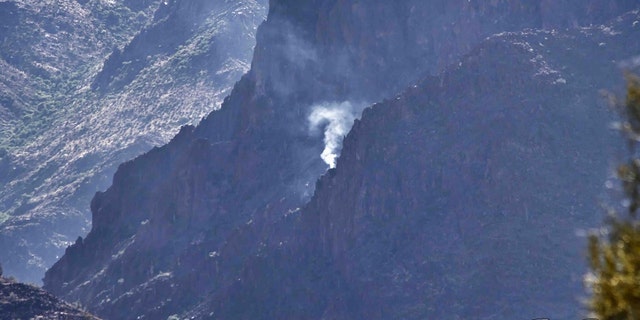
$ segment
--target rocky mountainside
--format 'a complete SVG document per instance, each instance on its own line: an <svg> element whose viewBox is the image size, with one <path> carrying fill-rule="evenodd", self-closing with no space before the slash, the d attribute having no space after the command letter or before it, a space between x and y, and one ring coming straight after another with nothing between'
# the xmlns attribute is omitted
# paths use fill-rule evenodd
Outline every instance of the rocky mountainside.
<svg viewBox="0 0 640 320"><path fill-rule="evenodd" d="M422 80L397 97L368 108L346 138L338 165L319 180L313 199L305 207L284 217L266 232L253 225L243 226L234 242L247 244L248 234L259 232L260 247L253 251L228 287L215 293L187 315L217 314L220 319L262 319L285 318L316 319L512 319L546 317L553 319L584 319L582 278L585 273L584 255L586 240L578 234L600 222L602 214L596 200L603 192L617 140L609 129L609 116L597 89L620 83L618 63L640 51L634 40L640 35L640 12L634 11L606 25L560 32L534 31L501 34L487 39L459 62L439 75ZM223 248L210 264L210 269L234 260L242 244Z"/></svg>
<svg viewBox="0 0 640 320"><path fill-rule="evenodd" d="M98 318L76 307L64 302L41 289L33 286L16 282L13 280L2 277L2 271L0 266L0 318L5 319L26 319L59 320L98 320Z"/></svg>
<svg viewBox="0 0 640 320"><path fill-rule="evenodd" d="M32 28L31 24L48 19L60 19L53 13L71 10L75 15L58 23L67 23L72 30L57 33L71 37L58 39L40 50L43 57L32 58L20 51L26 63L50 62L49 55L63 61L66 69L59 71L60 75L74 75L69 78L52 78L41 91L48 95L59 94L53 88L61 87L62 93L50 99L49 105L56 110L46 117L38 113L19 122L7 122L10 129L39 127L32 132L6 134L7 146L0 154L0 181L5 185L0 191L0 251L7 252L0 257L7 272L24 281L39 283L46 269L61 256L64 250L77 236L86 234L90 226L89 203L95 192L107 188L118 164L169 141L182 125L198 122L203 116L218 108L233 85L249 68L258 24L266 18L266 0L226 1L116 1L60 2L51 8L28 11L29 15L6 21L7 30ZM29 108L38 102L25 99L29 96L16 81L7 83L7 92L16 96ZM121 38L111 41L82 37L87 35L97 35L111 30ZM40 42L23 40L22 51L33 50ZM84 46L101 45L85 56L75 52ZM46 41L53 36L43 30L37 41ZM34 76L24 72L24 80L33 82ZM1 50L10 54L11 42ZM54 45L61 48L59 52L49 49ZM8 35L20 36L23 32L16 31ZM123 20L130 15L134 22ZM15 6L19 8L24 5L16 1Z"/></svg>
<svg viewBox="0 0 640 320"><path fill-rule="evenodd" d="M518 308L534 317L545 311L552 316L574 316L579 308L576 296L583 270L580 255L582 241L573 232L600 220L594 201L607 174L610 142L605 108L598 104L598 89L616 82L618 75L616 62L636 53L637 12L611 20L639 6L635 1L543 1L534 3L449 1L367 1L316 0L306 2L271 0L268 19L259 29L251 70L238 82L220 110L208 115L197 127L185 126L172 141L118 167L110 189L96 194L91 203L93 226L86 238L79 238L46 274L45 288L71 301L78 301L100 316L112 319L186 317L233 319L303 318L308 319L468 318L476 312L485 318L519 318ZM387 97L385 101L370 108L346 139L343 155L336 165L341 139L364 106ZM513 294L487 294L489 289ZM399 98L389 98L409 86Z"/></svg>
<svg viewBox="0 0 640 320"><path fill-rule="evenodd" d="M294 236L270 237L271 247L244 270L242 279L231 292L209 307L228 316L245 309L242 318L258 318L265 312L272 312L273 318L288 318L293 307L321 301L316 313L304 314L310 318L351 319L441 318L454 319L508 319L546 317L554 319L577 319L585 314L579 299L585 294L582 285L586 240L578 235L601 222L602 211L596 200L604 191L603 184L609 177L616 139L609 130L607 111L596 89L619 84L616 63L640 52L636 39L640 34L640 15L637 10L608 25L564 32L532 31L490 37L457 64L436 77L427 78L398 97L369 108L345 140L343 152L336 168L319 180L314 198L294 219ZM318 290L300 299L307 284L340 283L342 295ZM238 306L268 291L278 299L266 299L253 310ZM321 260L336 271L323 275L308 261Z"/></svg>

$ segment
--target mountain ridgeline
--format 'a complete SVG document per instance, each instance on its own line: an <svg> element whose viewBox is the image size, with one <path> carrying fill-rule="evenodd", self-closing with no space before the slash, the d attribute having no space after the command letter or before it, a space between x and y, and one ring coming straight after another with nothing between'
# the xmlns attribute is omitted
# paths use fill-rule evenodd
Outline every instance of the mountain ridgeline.
<svg viewBox="0 0 640 320"><path fill-rule="evenodd" d="M607 176L609 155L617 148L607 128L609 118L598 97L598 89L618 83L618 63L640 51L638 1L543 1L518 3L510 1L421 1L271 0L267 20L259 27L251 68L241 79L219 109L194 126L186 126L167 144L119 166L109 190L97 193L91 202L93 228L86 238L79 238L45 275L44 288L107 319L161 319L169 316L228 319L473 319L551 317L565 320L581 315L582 241L574 232L601 221L595 201ZM341 120L358 117L358 110L376 101L348 133L335 167L320 154L341 151L328 136ZM310 130L309 118L318 109L328 114L319 130ZM117 90L117 83L96 80L97 89Z"/></svg>

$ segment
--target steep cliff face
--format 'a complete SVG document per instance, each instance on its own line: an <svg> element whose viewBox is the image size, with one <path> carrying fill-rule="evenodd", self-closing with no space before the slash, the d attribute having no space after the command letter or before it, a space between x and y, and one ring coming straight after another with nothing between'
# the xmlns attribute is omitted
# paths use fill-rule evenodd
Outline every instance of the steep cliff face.
<svg viewBox="0 0 640 320"><path fill-rule="evenodd" d="M96 191L107 188L118 164L169 141L182 125L198 122L204 115L218 108L233 85L249 68L257 27L266 17L266 1L170 1L160 4L147 1L148 26L113 20L128 6L138 8L143 2L134 5L118 2L101 11L94 2L78 5L87 16L105 15L103 27L135 29L129 38L102 49L111 51L84 62L83 68L72 65L65 70L76 75L76 82L52 81L54 85L66 88L65 95L51 103L52 107L61 109L51 115L50 125L42 133L30 135L28 141L12 147L0 155L0 179L6 187L0 191L0 250L9 253L0 258L9 273L24 281L39 283L46 269L61 256L64 250L77 236L86 234L90 226L89 202ZM80 16L72 26L86 32L81 25L87 18ZM47 12L36 12L31 19L47 19ZM66 52L60 52L61 57L67 57ZM73 47L75 42L69 41L68 46Z"/></svg>
<svg viewBox="0 0 640 320"><path fill-rule="evenodd" d="M528 115L542 123L556 118L542 110L564 104L576 106L573 95L597 90L578 75L568 80L570 72L582 72L576 61L581 51L566 52L565 40L574 45L585 42L596 51L600 46L578 30L565 36L550 31L508 35L489 40L463 59L461 64L407 92L405 100L385 103L363 119L347 141L343 163L318 182L318 192L307 209L300 211L313 193L315 181L328 167L320 158L326 137L309 132L308 117L321 105L353 106L388 97L425 74L434 73L453 60L492 33L529 27L564 26L566 19L548 20L542 4L529 9L502 2L447 7L448 2L399 1L392 9L387 1L279 1L271 1L267 20L259 29L251 70L238 82L220 110L208 115L197 127L185 127L171 142L119 167L111 187L92 198L93 228L85 239L80 238L46 274L44 287L107 318L163 318L171 315L230 318L421 318L433 314L444 316L445 296L472 300L491 278L477 278L477 289L462 297L457 286L477 273L462 268L481 259L471 254L457 262L453 257L476 248L483 260L496 252L483 249L494 244L492 238L479 238L477 246L464 247L458 243L476 240L471 221L488 225L509 225L502 217L514 217L514 229L522 226L520 218L507 214L521 204L499 192L512 189L514 181L503 178L527 166L510 160L534 161L526 157L568 146L587 153L564 137L547 144L545 127L519 132ZM602 21L634 4L628 1L610 2L610 9L596 12L585 9L603 2L591 2L547 4L585 24ZM478 24L474 29L463 29L452 40L463 44L446 52L431 48L433 40L417 41L424 33L447 39L446 23L425 24L433 15L451 24L466 17ZM463 234L449 248L436 241L453 230ZM437 274L444 275L451 260L461 265L442 282L429 283ZM598 59L607 70L611 52L605 44ZM518 119L509 129L491 131L491 125ZM595 127L605 122L596 108L589 108ZM523 147L520 139L539 139L539 149ZM477 184L486 188L465 195L463 187ZM453 305L454 314L468 315L471 309ZM455 229L457 218L468 216L470 222ZM586 74L596 84L601 68ZM566 167L545 167L547 177ZM605 171L604 154L593 167ZM524 90L547 93L528 99ZM558 200L549 210L565 209L565 203ZM478 275L494 276L484 264ZM341 170L353 160L353 175ZM547 40L557 47L537 50ZM433 238L421 231L433 224ZM562 89L575 80L571 95ZM441 141L430 141L431 135L442 134ZM516 251L525 239L508 248ZM418 281L401 290L414 276ZM473 199L479 204L467 213ZM490 144L484 145L485 136L493 137ZM560 74L564 66L575 68ZM361 145L349 139L363 139ZM452 179L460 174L460 184ZM480 109L471 108L478 100ZM597 28L582 31L596 33Z"/></svg>

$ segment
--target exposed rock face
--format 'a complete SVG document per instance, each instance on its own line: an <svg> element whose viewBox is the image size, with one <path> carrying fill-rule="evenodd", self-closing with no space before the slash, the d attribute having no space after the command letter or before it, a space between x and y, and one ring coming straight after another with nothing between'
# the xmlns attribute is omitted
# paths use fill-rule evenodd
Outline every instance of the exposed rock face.
<svg viewBox="0 0 640 320"><path fill-rule="evenodd" d="M33 286L15 282L4 278L0 277L0 314L3 319L31 319L54 320L98 320L98 318L80 309L62 301L50 294L38 288Z"/></svg>
<svg viewBox="0 0 640 320"><path fill-rule="evenodd" d="M602 185L607 178L614 143L608 128L607 115L596 90L614 82L617 71L614 63L640 51L640 47L632 40L640 35L640 29L632 26L640 17L637 12L607 28L596 28L566 33L537 32L491 38L461 61L460 66L420 83L395 100L378 105L367 111L348 137L336 171L322 177L314 199L301 217L305 237L310 234L319 239L323 254L328 256L356 301L357 318L394 318L511 319L521 317L579 318L584 310L578 301L581 296L585 240L575 233L597 225L602 216L596 199L603 191Z"/></svg>
<svg viewBox="0 0 640 320"><path fill-rule="evenodd" d="M51 104L60 110L50 116L54 123L41 133L29 135L27 141L0 152L0 181L7 187L0 190L0 251L9 253L0 257L6 268L6 272L24 281L39 283L46 269L57 260L78 235L86 235L90 225L89 203L96 191L107 189L118 164L169 141L182 125L198 122L203 116L218 108L235 83L249 68L258 24L266 18L266 1L245 0L241 1L167 1L160 4L156 1L142 1L135 4L117 2L102 9L92 1L81 5L74 2L73 6L89 17L104 15L104 24L130 11L126 6L138 8L145 5L149 25L120 22L115 24L133 34L126 41L103 43L108 51L91 59L72 60L66 51L58 53L77 64L66 67L75 74L74 83L57 79L51 80L53 84L66 88L63 96ZM48 11L36 11L30 19L46 19ZM78 23L85 23L86 17L78 16ZM82 25L72 25L88 33ZM67 46L72 47L77 43L69 40ZM54 54L44 48L42 54ZM133 17L143 17L141 12Z"/></svg>
<svg viewBox="0 0 640 320"><path fill-rule="evenodd" d="M598 220L596 210L585 212L606 176L608 153L602 151L608 144L604 109L596 105L596 89L613 81L616 66L610 61L631 54L635 48L624 44L637 35L629 15L619 23L621 35L596 27L564 32L532 31L495 36L476 45L494 32L557 26L604 21L628 9L634 2L543 2L530 8L503 2L448 6L449 2L398 1L391 9L389 1L281 1L271 1L268 20L259 29L252 67L217 112L212 113L196 127L186 126L170 143L120 166L109 189L92 198L93 228L85 239L80 238L46 274L45 287L71 301L78 301L104 318L165 318L174 314L182 316L255 319L294 318L323 319L470 318L477 312L483 317L521 317L516 311L528 294L513 284L529 284L552 314L573 315L578 307L572 298L558 298L578 291L570 275L581 275L580 242L566 230ZM306 120L313 106L324 102L367 102L389 97L403 87L457 59L473 46L473 51L437 77L430 77L398 98L373 107L348 137L339 166L321 179L310 205L300 211L312 195L314 182L327 168L320 158L323 137L309 135ZM435 50L432 40L417 41L424 34L445 38L451 33L442 24L424 24L433 15L451 23L468 18L478 26L459 31L460 47ZM563 254L559 261L540 261L541 268L522 262L528 249L534 257ZM593 189L567 190L583 179L595 181ZM538 295L546 284L560 291L555 297ZM486 290L515 290L512 297L486 294ZM564 149L557 163L546 160ZM587 8L599 5L609 10L593 11ZM579 132L591 142L573 139ZM492 260L505 263L493 270ZM591 51L569 50L584 45ZM559 288L561 280L569 282L566 289ZM537 313L533 306L522 311ZM552 251L557 243L564 251ZM537 241L549 236L548 244ZM523 182L522 192L514 187Z"/></svg>

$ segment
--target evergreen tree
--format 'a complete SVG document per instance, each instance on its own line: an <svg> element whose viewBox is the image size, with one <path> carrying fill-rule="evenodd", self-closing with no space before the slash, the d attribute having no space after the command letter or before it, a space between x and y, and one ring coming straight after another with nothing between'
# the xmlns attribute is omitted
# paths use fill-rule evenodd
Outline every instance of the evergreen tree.
<svg viewBox="0 0 640 320"><path fill-rule="evenodd" d="M640 78L632 75L627 75L627 95L625 101L614 103L622 117L621 129L629 146L629 158L625 164L619 166L617 172L618 177L621 182L624 193L626 213L622 214L612 211L607 220L607 232L600 235L591 235L589 239L589 260L592 273L586 278L592 292L589 307L596 317L601 320L623 320L640 319L640 221L637 216L637 212L640 207L640 157L636 148L640 143Z"/></svg>

